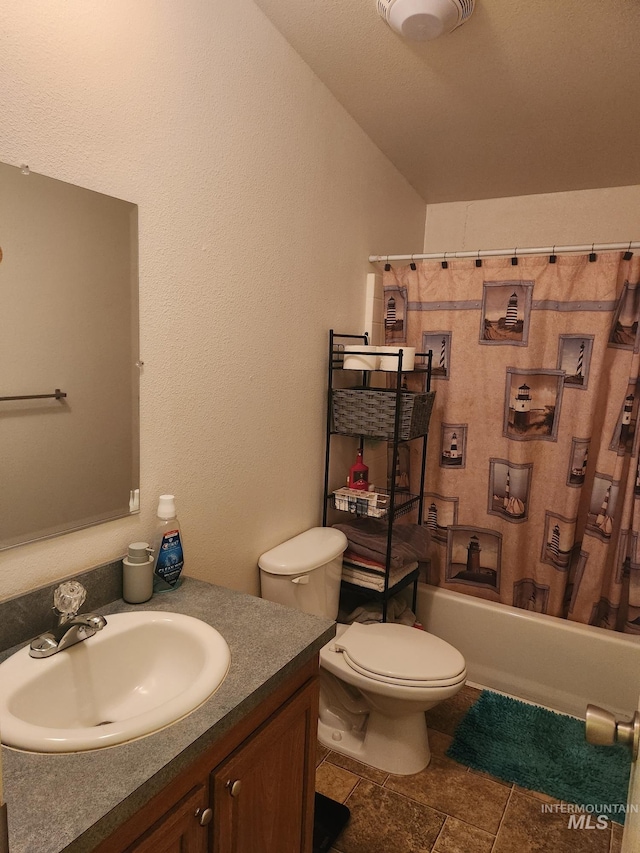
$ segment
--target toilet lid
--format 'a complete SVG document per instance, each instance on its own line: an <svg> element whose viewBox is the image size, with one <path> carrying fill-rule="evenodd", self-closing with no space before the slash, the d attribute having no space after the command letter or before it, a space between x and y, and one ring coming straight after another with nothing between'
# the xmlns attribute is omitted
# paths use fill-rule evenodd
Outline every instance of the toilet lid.
<svg viewBox="0 0 640 853"><path fill-rule="evenodd" d="M445 686L457 683L466 675L465 660L458 650L441 639L421 630L395 623L379 623L368 625L354 623L335 641L335 649L342 652L344 660L353 669L376 680L418 686Z"/></svg>

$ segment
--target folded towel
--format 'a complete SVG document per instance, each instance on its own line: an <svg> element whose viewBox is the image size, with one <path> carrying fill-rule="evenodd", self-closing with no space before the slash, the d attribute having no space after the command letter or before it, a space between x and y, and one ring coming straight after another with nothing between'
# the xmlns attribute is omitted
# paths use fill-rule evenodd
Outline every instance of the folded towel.
<svg viewBox="0 0 640 853"><path fill-rule="evenodd" d="M378 591L384 591L384 571L375 571L368 569L364 569L349 563L343 563L342 574L342 579L347 582L359 586ZM399 569L391 570L389 576L389 587L393 586L401 580L408 574L418 568L418 562L407 564Z"/></svg>
<svg viewBox="0 0 640 853"><path fill-rule="evenodd" d="M343 561L354 563L357 565L379 571L385 571L385 567L384 563L359 554L357 552L347 548L343 555Z"/></svg>
<svg viewBox="0 0 640 853"><path fill-rule="evenodd" d="M387 524L376 519L359 518L352 521L333 525L347 536L349 549L361 556L385 564L387 552ZM429 558L430 534L426 526L414 524L396 524L393 529L390 568L400 568L406 563L412 561L425 561Z"/></svg>

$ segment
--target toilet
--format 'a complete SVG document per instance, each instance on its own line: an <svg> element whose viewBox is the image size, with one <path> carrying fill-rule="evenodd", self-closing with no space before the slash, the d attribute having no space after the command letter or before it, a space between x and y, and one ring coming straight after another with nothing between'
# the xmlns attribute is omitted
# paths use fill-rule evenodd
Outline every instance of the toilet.
<svg viewBox="0 0 640 853"><path fill-rule="evenodd" d="M428 765L430 758L425 712L438 703L455 695L466 682L466 666L463 656L450 644L421 630L395 623L338 625L336 635L320 652L320 698L318 739L326 747L389 773L407 775L419 772ZM262 597L306 612L336 620L338 611L343 552L348 544L343 533L333 528L316 527L306 531L263 554L259 559Z"/></svg>

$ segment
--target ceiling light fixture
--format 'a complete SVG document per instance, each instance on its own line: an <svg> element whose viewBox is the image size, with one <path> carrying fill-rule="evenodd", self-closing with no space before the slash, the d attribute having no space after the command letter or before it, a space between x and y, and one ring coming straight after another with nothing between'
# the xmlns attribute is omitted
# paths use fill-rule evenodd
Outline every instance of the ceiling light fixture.
<svg viewBox="0 0 640 853"><path fill-rule="evenodd" d="M395 32L406 38L417 41L429 41L460 26L471 16L476 0L377 0L378 12Z"/></svg>

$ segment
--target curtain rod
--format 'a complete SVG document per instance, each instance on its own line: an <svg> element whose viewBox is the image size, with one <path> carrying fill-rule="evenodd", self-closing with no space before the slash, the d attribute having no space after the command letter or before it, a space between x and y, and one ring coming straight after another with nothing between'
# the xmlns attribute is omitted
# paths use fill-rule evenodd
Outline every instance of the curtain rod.
<svg viewBox="0 0 640 853"><path fill-rule="evenodd" d="M502 257L516 257L528 255L552 255L574 253L617 251L630 251L634 249L640 249L640 242L630 242L621 243L595 244L567 246L555 246L531 248L524 248L518 247L507 249L469 251L443 252L424 254L400 255L369 255L370 263L398 261L439 260L447 259Z"/></svg>

